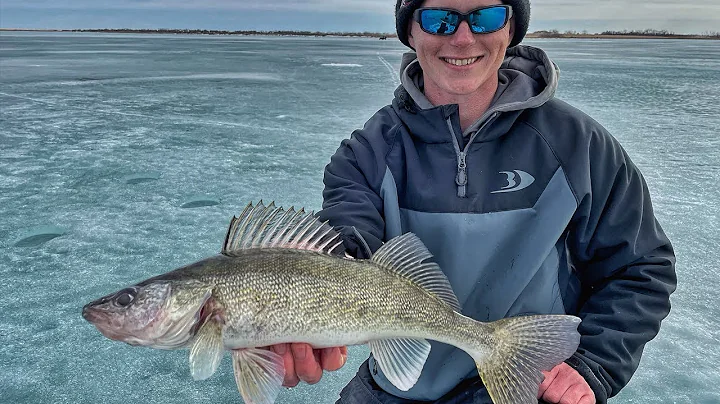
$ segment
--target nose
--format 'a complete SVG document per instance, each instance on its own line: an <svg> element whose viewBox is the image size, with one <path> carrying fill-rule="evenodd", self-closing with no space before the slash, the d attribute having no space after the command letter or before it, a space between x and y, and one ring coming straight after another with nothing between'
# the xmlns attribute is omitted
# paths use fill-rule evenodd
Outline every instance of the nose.
<svg viewBox="0 0 720 404"><path fill-rule="evenodd" d="M89 304L87 305L85 305L82 310L82 316L87 320L89 320L89 314L90 316L89 308Z"/></svg>
<svg viewBox="0 0 720 404"><path fill-rule="evenodd" d="M471 44L475 41L474 35L470 28L469 24L466 21L462 21L458 27L456 31L451 37L451 43L455 46L465 46Z"/></svg>
<svg viewBox="0 0 720 404"><path fill-rule="evenodd" d="M88 303L83 307L82 312L82 317L87 321L94 323L100 318L100 314L98 310L97 309L93 307L93 303Z"/></svg>

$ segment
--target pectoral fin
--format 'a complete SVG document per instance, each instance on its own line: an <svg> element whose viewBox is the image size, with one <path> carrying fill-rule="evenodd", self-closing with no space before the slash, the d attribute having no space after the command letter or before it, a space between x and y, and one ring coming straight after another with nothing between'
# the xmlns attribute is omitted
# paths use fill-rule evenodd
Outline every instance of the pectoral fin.
<svg viewBox="0 0 720 404"><path fill-rule="evenodd" d="M389 339L385 340L370 341L369 345L373 355L380 367L383 373L392 384L400 390L407 391L414 386L420 376L423 367L431 349L430 343L424 339Z"/></svg>
<svg viewBox="0 0 720 404"><path fill-rule="evenodd" d="M202 325L198 331L190 351L189 361L191 374L194 380L204 380L212 376L218 367L222 358L223 349L222 336L222 326L216 321L209 320Z"/></svg>
<svg viewBox="0 0 720 404"><path fill-rule="evenodd" d="M281 356L271 351L267 350L252 348L254 349L241 349L232 351L234 373L237 385L245 404L273 404L280 391L284 377L285 372L283 360Z"/></svg>

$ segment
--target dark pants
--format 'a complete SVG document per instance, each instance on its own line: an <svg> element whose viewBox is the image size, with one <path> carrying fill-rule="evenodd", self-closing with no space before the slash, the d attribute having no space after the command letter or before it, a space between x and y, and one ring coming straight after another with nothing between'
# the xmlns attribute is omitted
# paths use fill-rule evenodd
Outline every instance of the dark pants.
<svg viewBox="0 0 720 404"><path fill-rule="evenodd" d="M463 382L450 392L438 400L433 402L408 400L397 397L384 391L377 385L373 379L366 360L361 366L357 374L340 393L340 398L335 404L416 404L420 403L449 404L492 404L491 400L479 379L480 378L470 379Z"/></svg>

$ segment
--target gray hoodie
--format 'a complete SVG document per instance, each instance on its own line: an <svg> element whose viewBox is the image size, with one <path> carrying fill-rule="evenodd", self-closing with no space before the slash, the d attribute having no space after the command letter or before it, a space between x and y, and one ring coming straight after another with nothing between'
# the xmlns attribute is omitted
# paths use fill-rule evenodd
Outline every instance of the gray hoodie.
<svg viewBox="0 0 720 404"><path fill-rule="evenodd" d="M409 231L421 238L447 276L466 315L484 322L524 314L569 313L582 318L579 330L583 336L577 353L567 361L588 381L600 403L619 392L637 368L644 344L656 336L661 321L670 311L669 297L676 285L673 249L655 218L645 182L620 145L603 127L580 111L554 98L559 71L542 50L526 46L511 47L499 72L500 85L486 114L462 133L457 105L433 106L422 93L422 70L412 54L404 56L402 82L391 105L379 110L363 127L342 143L326 168L323 210L318 215L341 231L348 252L358 257L368 257L382 242ZM433 342L431 352L416 386L406 392L395 389L370 357L369 365L376 383L390 394L412 400L436 401L466 379L478 377L474 362L466 353L451 346Z"/></svg>

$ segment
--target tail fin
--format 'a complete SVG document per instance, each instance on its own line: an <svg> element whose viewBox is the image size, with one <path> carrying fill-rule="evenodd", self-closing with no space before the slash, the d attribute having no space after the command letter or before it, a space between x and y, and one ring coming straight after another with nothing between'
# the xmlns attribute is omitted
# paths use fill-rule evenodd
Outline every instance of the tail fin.
<svg viewBox="0 0 720 404"><path fill-rule="evenodd" d="M571 356L576 350L579 344L580 336L576 329L581 319L567 315L540 315L537 316L514 317L484 324L493 330L491 338L492 345L491 352L478 350L476 354L470 353L475 360L480 375L492 399L495 404L517 404L536 403L539 386L543 379L542 370L549 370Z"/></svg>

